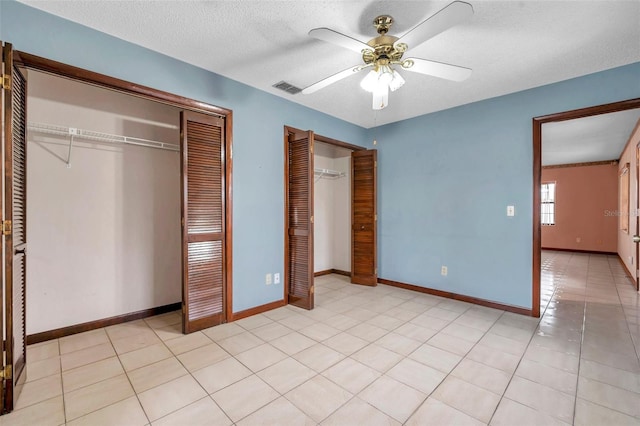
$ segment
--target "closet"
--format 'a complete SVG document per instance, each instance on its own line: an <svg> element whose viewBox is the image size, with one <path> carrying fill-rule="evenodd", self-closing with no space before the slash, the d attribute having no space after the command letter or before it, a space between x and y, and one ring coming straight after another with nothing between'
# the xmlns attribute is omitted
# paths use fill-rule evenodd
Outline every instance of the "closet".
<svg viewBox="0 0 640 426"><path fill-rule="evenodd" d="M231 212L232 208L232 111L202 102L14 50L11 44L2 42L2 76L0 83L2 126L2 242L0 318L4 337L0 371L0 414L12 411L19 384L25 381L26 345L174 310L181 311L183 334L226 322L231 318L232 260Z"/></svg>
<svg viewBox="0 0 640 426"><path fill-rule="evenodd" d="M351 270L351 150L331 145L321 142L315 142L314 154L314 276L335 273L350 276Z"/></svg>
<svg viewBox="0 0 640 426"><path fill-rule="evenodd" d="M285 162L285 235L284 257L285 261L285 303L308 309L314 309L314 273L342 273L350 276L351 283L375 286L377 281L377 151L318 135L310 130L305 131L285 126L284 144ZM327 185L322 179L336 181L337 185Z"/></svg>
<svg viewBox="0 0 640 426"><path fill-rule="evenodd" d="M36 71L28 71L27 121L27 222L29 226L29 246L27 306L27 336L102 319L181 302L180 161L180 109Z"/></svg>

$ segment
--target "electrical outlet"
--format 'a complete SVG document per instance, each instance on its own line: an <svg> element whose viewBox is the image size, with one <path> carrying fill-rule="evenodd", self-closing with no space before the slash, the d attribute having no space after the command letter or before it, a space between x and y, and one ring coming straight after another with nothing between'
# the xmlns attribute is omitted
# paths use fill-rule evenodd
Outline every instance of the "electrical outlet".
<svg viewBox="0 0 640 426"><path fill-rule="evenodd" d="M266 280L265 278L266 285L271 285L272 283L272 275L271 273L267 273L266 276Z"/></svg>
<svg viewBox="0 0 640 426"><path fill-rule="evenodd" d="M507 207L507 216L511 217L515 216L515 207L511 205L510 205L508 206Z"/></svg>
<svg viewBox="0 0 640 426"><path fill-rule="evenodd" d="M448 272L448 270L447 266L441 266L441 275L443 276L447 276Z"/></svg>
<svg viewBox="0 0 640 426"><path fill-rule="evenodd" d="M580 243L581 242L581 238L579 237L577 237L576 240L577 243Z"/></svg>
<svg viewBox="0 0 640 426"><path fill-rule="evenodd" d="M275 273L274 276L274 281L273 279L274 284L280 284L280 273Z"/></svg>

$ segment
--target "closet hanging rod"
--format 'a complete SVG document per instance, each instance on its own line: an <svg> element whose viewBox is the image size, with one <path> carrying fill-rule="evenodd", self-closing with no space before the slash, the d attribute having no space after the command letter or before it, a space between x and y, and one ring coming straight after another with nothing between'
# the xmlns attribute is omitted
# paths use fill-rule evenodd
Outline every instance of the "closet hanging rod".
<svg viewBox="0 0 640 426"><path fill-rule="evenodd" d="M336 179L341 178L346 176L346 173L329 169L315 168L314 171L314 175L319 178L334 179Z"/></svg>
<svg viewBox="0 0 640 426"><path fill-rule="evenodd" d="M29 131L46 134L61 136L71 136L82 139L111 143L117 143L126 144L149 147L174 151L180 151L179 145L133 137L105 133L75 128L32 122L27 125Z"/></svg>

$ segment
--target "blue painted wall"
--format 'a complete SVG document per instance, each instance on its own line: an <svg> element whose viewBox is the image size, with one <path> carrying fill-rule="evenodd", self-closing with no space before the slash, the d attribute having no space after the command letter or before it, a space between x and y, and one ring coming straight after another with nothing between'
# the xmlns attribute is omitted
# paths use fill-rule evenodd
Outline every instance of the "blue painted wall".
<svg viewBox="0 0 640 426"><path fill-rule="evenodd" d="M318 134L356 144L364 143L366 133L364 129L191 65L13 1L0 0L1 19L0 24L0 39L13 43L15 49L223 107L233 110L234 129L233 140L233 306L234 312L282 299L283 284L265 286L265 273L283 272L284 260L283 208L284 204L284 171L283 145L284 125L313 130Z"/></svg>
<svg viewBox="0 0 640 426"><path fill-rule="evenodd" d="M532 117L640 97L640 63L622 67L418 117L369 130L369 140L377 139L379 154L378 180L379 184L379 277L486 299L523 307L531 308L532 292ZM515 205L516 217L506 217L506 205ZM448 276L441 276L441 265L448 266Z"/></svg>
<svg viewBox="0 0 640 426"><path fill-rule="evenodd" d="M0 38L13 43L16 49L224 107L234 110L234 312L281 299L282 286L264 286L264 273L283 271L283 125L289 125L370 148L373 138L379 141L379 277L530 308L531 304L532 188L532 117L583 107L640 97L640 63L439 112L368 130L350 124L171 58L12 1L0 1ZM516 217L506 217L506 205L516 205ZM448 277L440 276L440 265L449 266Z"/></svg>

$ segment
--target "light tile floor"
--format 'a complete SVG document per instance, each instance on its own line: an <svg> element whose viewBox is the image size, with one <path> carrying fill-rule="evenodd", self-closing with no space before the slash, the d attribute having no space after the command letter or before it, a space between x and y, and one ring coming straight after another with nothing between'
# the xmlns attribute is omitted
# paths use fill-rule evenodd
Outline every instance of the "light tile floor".
<svg viewBox="0 0 640 426"><path fill-rule="evenodd" d="M567 253L543 252L543 316L541 320L381 285L371 288L348 284L344 276L325 276L316 280L316 310L310 311L287 307L185 336L180 333L180 317L176 312L29 346L27 380L12 414L0 417L0 425L30 424L37 425L193 425L200 424L223 425L314 425L448 425L549 425L572 424L607 425L640 424L640 304L638 295L615 257Z"/></svg>

